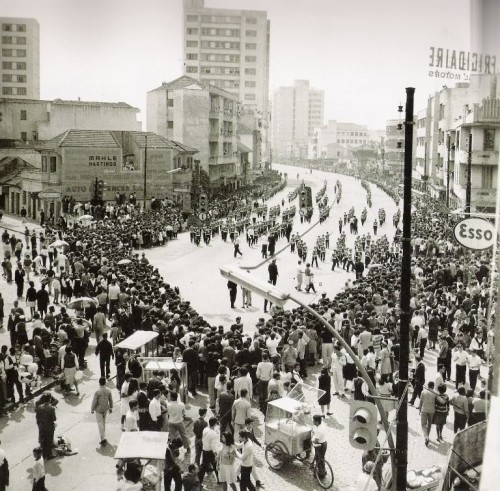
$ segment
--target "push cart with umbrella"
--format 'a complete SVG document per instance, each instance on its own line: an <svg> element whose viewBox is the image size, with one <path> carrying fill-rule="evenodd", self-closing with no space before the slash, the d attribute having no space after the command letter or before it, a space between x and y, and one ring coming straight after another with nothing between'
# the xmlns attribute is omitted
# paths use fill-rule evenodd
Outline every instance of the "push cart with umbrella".
<svg viewBox="0 0 500 491"><path fill-rule="evenodd" d="M328 489L333 485L334 479L332 468L326 460L314 458L311 464L309 460L313 446L312 441L312 410L317 406L319 411L318 399L326 392L304 383L297 383L286 396L269 402L267 406L265 428L265 458L272 470L281 470L285 464L296 459L309 465L320 486L324 489Z"/></svg>
<svg viewBox="0 0 500 491"><path fill-rule="evenodd" d="M140 460L141 466L141 473L142 489L160 491L162 488L162 477L165 454L167 448L169 437L169 432L143 431L139 432L123 432L115 453L114 458L119 460L117 467L121 467L132 461Z"/></svg>

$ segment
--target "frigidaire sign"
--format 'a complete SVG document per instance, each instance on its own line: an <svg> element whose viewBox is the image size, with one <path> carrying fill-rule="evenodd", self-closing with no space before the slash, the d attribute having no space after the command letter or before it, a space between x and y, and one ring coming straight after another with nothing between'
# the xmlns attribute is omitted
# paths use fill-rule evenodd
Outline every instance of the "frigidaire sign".
<svg viewBox="0 0 500 491"><path fill-rule="evenodd" d="M429 54L429 65L430 70L428 74L430 77L441 78L447 78L467 81L469 78L469 74L492 74L496 73L496 56L473 52L431 46Z"/></svg>

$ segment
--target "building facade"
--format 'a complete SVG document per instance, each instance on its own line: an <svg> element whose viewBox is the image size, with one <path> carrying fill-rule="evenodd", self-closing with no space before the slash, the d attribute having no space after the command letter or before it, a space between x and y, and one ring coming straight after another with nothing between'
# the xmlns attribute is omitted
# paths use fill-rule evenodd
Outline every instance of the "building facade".
<svg viewBox="0 0 500 491"><path fill-rule="evenodd" d="M67 101L56 99L52 101L28 99L0 99L0 112L2 116L0 123L0 140L21 140L26 142L51 139L69 129L92 130L108 130L141 131L141 123L136 120L139 109L122 102L114 103L82 101Z"/></svg>
<svg viewBox="0 0 500 491"><path fill-rule="evenodd" d="M203 170L207 172L213 186L231 184L237 187L242 181L243 172L241 151L238 147L239 142L238 127L241 121L238 96L220 88L197 80L187 76L182 76L147 93L147 129L166 138L181 142L186 145L196 147L198 151L196 159Z"/></svg>
<svg viewBox="0 0 500 491"><path fill-rule="evenodd" d="M2 149L0 159L0 184L3 188L0 203L5 211L16 214L24 207L31 218L38 219L40 210L44 210L47 216L59 216L61 212L61 199L65 196L72 196L76 201L87 202L94 198L94 186L97 181L104 181L104 201L115 201L117 194L125 194L127 198L132 191L140 202L145 197L148 202L154 197L159 199L168 198L181 204L185 210L190 209L190 200L193 158L196 150L152 133L133 131L69 130L52 139L38 144L35 149L27 152L29 159L24 159L17 150ZM146 195L143 187L146 181Z"/></svg>
<svg viewBox="0 0 500 491"><path fill-rule="evenodd" d="M40 99L40 43L39 24L35 19L21 18L0 17L1 34L0 45L0 98L13 98Z"/></svg>
<svg viewBox="0 0 500 491"><path fill-rule="evenodd" d="M362 145L366 145L369 141L368 130L366 126L353 123L345 123L334 120L329 120L325 126L314 128L313 135L309 140L309 151L308 155L310 159L327 158L340 163L351 161L353 157L352 150Z"/></svg>
<svg viewBox="0 0 500 491"><path fill-rule="evenodd" d="M324 113L324 91L310 88L308 80L295 80L292 87L280 87L273 93L272 116L272 144L274 156L279 159L307 158L308 152L309 138L313 137L315 129L323 127Z"/></svg>

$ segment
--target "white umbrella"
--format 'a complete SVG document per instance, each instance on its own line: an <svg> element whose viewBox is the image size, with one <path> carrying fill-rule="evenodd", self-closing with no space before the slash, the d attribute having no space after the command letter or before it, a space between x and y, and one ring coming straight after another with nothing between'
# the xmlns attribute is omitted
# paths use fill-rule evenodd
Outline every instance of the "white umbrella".
<svg viewBox="0 0 500 491"><path fill-rule="evenodd" d="M119 265L123 265L130 264L132 261L129 259L124 259L120 260L117 264Z"/></svg>
<svg viewBox="0 0 500 491"><path fill-rule="evenodd" d="M80 309L85 308L90 306L90 304L94 304L97 307L99 304L97 300L98 299L87 297L80 297L73 300L66 305L68 308L75 309Z"/></svg>
<svg viewBox="0 0 500 491"><path fill-rule="evenodd" d="M69 247L69 245L66 241L59 239L50 244L51 247L55 247L55 248L59 247L63 247L65 246Z"/></svg>
<svg viewBox="0 0 500 491"><path fill-rule="evenodd" d="M76 219L79 220L93 220L93 216L89 215L84 215L78 218Z"/></svg>

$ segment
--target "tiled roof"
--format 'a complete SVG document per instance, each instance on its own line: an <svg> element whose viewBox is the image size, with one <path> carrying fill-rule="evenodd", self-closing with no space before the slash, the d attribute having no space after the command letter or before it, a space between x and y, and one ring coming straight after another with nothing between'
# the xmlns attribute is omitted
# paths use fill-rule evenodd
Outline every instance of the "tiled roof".
<svg viewBox="0 0 500 491"><path fill-rule="evenodd" d="M39 146L38 149L52 149L59 146L64 147L115 147L119 148L120 146L109 130L69 130L52 139Z"/></svg>
<svg viewBox="0 0 500 491"><path fill-rule="evenodd" d="M242 153L251 153L253 150L240 142L238 142L237 147L238 145L238 150Z"/></svg>
<svg viewBox="0 0 500 491"><path fill-rule="evenodd" d="M221 88L211 84L196 79L186 75L184 75L170 82L164 82L161 86L149 92L171 90L175 90L182 89L189 86L193 85L197 85L208 91L230 98L238 98L234 94Z"/></svg>
<svg viewBox="0 0 500 491"><path fill-rule="evenodd" d="M48 104L67 105L96 106L117 107L133 109L137 112L141 111L140 110L124 102L107 102L95 101L67 100L57 99L51 100L29 99L4 98L0 98L0 102L9 103L32 104Z"/></svg>
<svg viewBox="0 0 500 491"><path fill-rule="evenodd" d="M146 135L147 137L147 144L148 148L165 148L174 149L180 151L195 153L199 151L194 148L175 141L169 140L158 134L151 132L130 131L130 133L139 147L144 149L146 145Z"/></svg>

